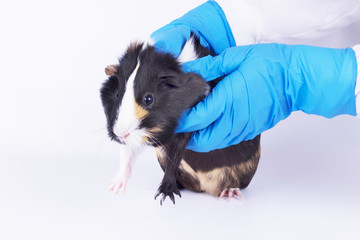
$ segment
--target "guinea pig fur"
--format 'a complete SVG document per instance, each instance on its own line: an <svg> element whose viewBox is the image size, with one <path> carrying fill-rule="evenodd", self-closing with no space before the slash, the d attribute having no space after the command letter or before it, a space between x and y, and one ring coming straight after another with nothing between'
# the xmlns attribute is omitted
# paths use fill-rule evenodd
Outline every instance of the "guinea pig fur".
<svg viewBox="0 0 360 240"><path fill-rule="evenodd" d="M161 205L167 196L175 203L174 193L181 196L179 189L185 188L198 192L207 192L215 196L226 196L230 198L235 195L241 197L239 189L246 188L256 172L260 156L260 134L252 140L247 141L222 149L215 150L205 153L200 153L185 149L193 133L175 133L178 121L184 111L200 102L221 79L217 79L208 83L200 76L194 73L186 73L182 71L180 62L191 60L211 54L209 50L201 46L196 36L192 35L190 39L185 45L181 54L177 59L170 54L158 51L153 46L142 43L132 43L116 65L108 66L105 71L110 76L103 84L100 92L106 118L109 137L120 144L121 159L119 172L110 185L109 190L116 193L122 188L125 192L126 184L131 174L131 167L134 154L144 145L149 145L155 148L159 163L164 172L164 177L154 198L162 194Z"/></svg>

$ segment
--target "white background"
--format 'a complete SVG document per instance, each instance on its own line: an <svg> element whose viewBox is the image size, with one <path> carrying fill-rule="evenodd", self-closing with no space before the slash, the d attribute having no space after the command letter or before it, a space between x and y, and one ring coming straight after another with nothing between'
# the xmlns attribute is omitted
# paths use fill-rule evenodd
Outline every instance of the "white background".
<svg viewBox="0 0 360 240"><path fill-rule="evenodd" d="M153 197L162 177L162 172L152 150L147 150L138 157L126 194L115 197L106 192L107 186L116 173L118 166L117 145L107 139L104 116L99 96L99 89L105 77L104 67L116 61L131 40L148 35L153 31L198 5L201 1L186 1L181 4L170 1L25 1L1 1L0 8L0 239L230 239L360 239L360 163L359 159L360 139L360 120L349 116L337 117L331 120L297 113L262 135L262 155L258 171L248 189L243 192L244 201L220 201L209 195L182 191L182 199L176 198L176 206L167 200L162 208ZM327 37L309 44L330 47L345 47L360 43L360 21Z"/></svg>

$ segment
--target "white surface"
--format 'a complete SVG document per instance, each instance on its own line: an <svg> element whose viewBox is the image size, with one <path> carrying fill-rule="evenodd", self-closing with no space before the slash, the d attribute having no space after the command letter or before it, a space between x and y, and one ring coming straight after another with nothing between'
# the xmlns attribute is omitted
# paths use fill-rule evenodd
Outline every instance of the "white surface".
<svg viewBox="0 0 360 240"><path fill-rule="evenodd" d="M99 97L99 88L105 76L103 67L114 62L131 40L140 35L146 36L153 30L179 16L191 8L168 1L159 5L157 1L101 1L96 2L88 1L9 1L0 4L0 79L1 83L0 92L0 239L239 239L360 239L360 177L359 172L360 120L345 115L331 120L297 113L262 135L262 155L258 171L248 189L243 192L244 201L219 201L208 195L182 191L182 199L177 198L175 207L168 199L162 207L152 198L163 176L153 151L145 151L138 158L125 195L114 197L105 190L118 169L118 146L107 139L104 116ZM360 22L312 44L335 47L351 46L360 42ZM199 2L188 0L187 5L197 6Z"/></svg>

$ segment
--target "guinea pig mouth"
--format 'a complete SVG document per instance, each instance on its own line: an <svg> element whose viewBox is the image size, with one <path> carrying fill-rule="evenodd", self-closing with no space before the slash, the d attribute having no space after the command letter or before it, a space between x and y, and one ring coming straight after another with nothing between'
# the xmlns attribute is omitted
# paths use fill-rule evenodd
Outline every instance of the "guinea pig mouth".
<svg viewBox="0 0 360 240"><path fill-rule="evenodd" d="M134 135L135 130L137 130L137 128L135 128L122 132L121 134L113 130L110 131L109 135L111 139L112 140L117 142L121 144L125 144L125 145L129 143L129 138L133 135Z"/></svg>

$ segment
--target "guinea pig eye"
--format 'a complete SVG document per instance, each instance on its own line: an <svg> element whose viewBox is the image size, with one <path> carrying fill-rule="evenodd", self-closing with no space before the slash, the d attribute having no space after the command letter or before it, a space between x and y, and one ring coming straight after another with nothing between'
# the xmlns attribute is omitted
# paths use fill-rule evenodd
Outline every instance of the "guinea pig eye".
<svg viewBox="0 0 360 240"><path fill-rule="evenodd" d="M119 92L116 92L115 97L115 99L118 99L119 95Z"/></svg>
<svg viewBox="0 0 360 240"><path fill-rule="evenodd" d="M146 106L148 106L152 104L153 102L153 95L151 94L147 94L145 95L143 100Z"/></svg>

